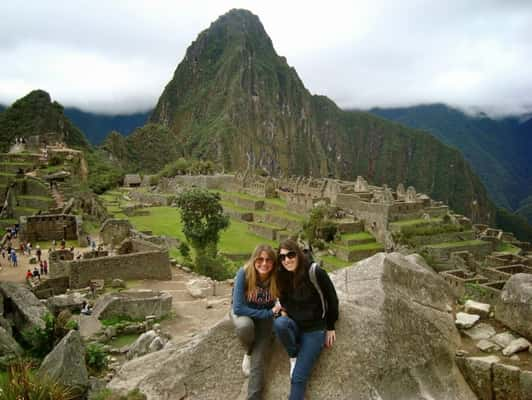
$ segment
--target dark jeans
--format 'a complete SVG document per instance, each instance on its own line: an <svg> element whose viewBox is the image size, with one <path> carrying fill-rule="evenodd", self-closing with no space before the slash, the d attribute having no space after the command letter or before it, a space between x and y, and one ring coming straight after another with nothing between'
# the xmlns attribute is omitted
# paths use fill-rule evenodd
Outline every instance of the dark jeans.
<svg viewBox="0 0 532 400"><path fill-rule="evenodd" d="M301 331L293 320L288 317L279 317L274 322L274 329L277 336L282 344L285 348L290 358L297 357L296 364L292 374L289 400L303 400L307 383L313 367L319 356L324 345L325 335L325 330L306 332Z"/></svg>
<svg viewBox="0 0 532 400"><path fill-rule="evenodd" d="M265 356L271 344L272 336L272 326L273 322L272 318L266 319L255 319L245 316L237 316L231 310L230 314L237 336L243 345L246 352L251 356L250 369L250 374L248 382L248 387L247 400L261 400L264 384L264 372Z"/></svg>

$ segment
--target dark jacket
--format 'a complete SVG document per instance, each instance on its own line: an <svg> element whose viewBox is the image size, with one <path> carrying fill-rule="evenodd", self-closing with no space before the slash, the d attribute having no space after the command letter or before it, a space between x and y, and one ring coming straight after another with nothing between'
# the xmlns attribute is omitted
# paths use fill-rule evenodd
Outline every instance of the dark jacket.
<svg viewBox="0 0 532 400"><path fill-rule="evenodd" d="M325 318L322 318L322 303L319 294L307 275L300 285L286 293L282 293L280 299L281 304L288 314L297 324L300 329L304 331L327 330L335 330L335 323L338 318L338 300L335 288L326 271L320 268L316 268L316 274L317 280L326 301L327 307Z"/></svg>

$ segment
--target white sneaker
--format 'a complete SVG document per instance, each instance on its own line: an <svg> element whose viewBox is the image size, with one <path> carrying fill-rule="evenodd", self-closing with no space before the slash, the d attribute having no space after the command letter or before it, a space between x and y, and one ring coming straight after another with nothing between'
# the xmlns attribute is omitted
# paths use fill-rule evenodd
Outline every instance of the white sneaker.
<svg viewBox="0 0 532 400"><path fill-rule="evenodd" d="M290 359L290 378L292 378L293 372L294 369L296 364L297 358L295 357L291 358Z"/></svg>
<svg viewBox="0 0 532 400"><path fill-rule="evenodd" d="M248 377L250 374L250 362L251 356L246 353L244 356L242 363L242 370L245 376Z"/></svg>

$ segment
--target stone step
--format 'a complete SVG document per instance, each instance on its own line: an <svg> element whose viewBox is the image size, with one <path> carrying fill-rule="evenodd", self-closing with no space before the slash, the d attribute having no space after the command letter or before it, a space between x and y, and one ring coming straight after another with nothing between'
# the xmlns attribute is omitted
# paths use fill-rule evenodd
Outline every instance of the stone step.
<svg viewBox="0 0 532 400"><path fill-rule="evenodd" d="M382 244L376 242L372 243L369 243L346 247L346 246L337 245L333 245L332 247L336 254L337 258L343 261L350 262L358 261L371 256L379 252L384 251Z"/></svg>
<svg viewBox="0 0 532 400"><path fill-rule="evenodd" d="M374 237L370 234L366 232L361 232L357 233L347 234L341 236L340 244L343 246L348 247L360 244L371 243L376 241Z"/></svg>

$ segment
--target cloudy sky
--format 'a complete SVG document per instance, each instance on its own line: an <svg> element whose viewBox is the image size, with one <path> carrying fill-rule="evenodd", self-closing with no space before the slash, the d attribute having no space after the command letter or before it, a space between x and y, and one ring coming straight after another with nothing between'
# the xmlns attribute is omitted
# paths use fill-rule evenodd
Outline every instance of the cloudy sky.
<svg viewBox="0 0 532 400"><path fill-rule="evenodd" d="M165 1L153 0L103 1L5 0L0 3L0 103L7 105L36 88L44 89L65 106L74 106L87 111L110 113L129 113L152 108L191 42L219 16L232 8L246 8L259 16L279 55L285 56L289 64L295 67L306 86L312 93L327 95L343 108L369 108L375 106L405 106L422 103L442 102L465 109L485 111L493 115L532 112L532 0L455 0L281 1Z"/></svg>

